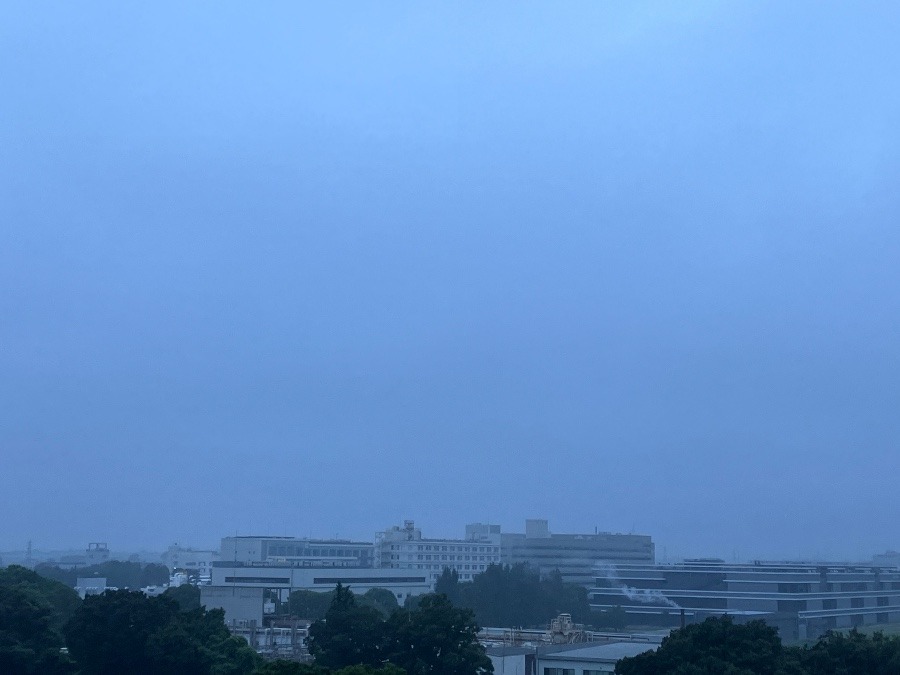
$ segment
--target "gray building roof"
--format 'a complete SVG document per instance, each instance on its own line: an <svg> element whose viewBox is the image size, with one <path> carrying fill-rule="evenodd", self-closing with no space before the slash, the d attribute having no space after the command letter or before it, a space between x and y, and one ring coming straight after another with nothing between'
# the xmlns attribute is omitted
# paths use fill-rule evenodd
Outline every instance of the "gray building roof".
<svg viewBox="0 0 900 675"><path fill-rule="evenodd" d="M592 645L550 654L541 653L540 657L541 662L556 661L589 661L607 663L613 663L625 657L632 657L647 651L655 650L659 645L647 643L625 642L616 642L599 645Z"/></svg>

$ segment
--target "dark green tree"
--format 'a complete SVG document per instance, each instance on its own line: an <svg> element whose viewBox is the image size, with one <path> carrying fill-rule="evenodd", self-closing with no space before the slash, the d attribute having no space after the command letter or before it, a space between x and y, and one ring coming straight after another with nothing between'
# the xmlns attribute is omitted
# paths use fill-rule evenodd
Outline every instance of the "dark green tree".
<svg viewBox="0 0 900 675"><path fill-rule="evenodd" d="M258 663L258 658L244 640L232 637L225 626L222 610L197 609L184 612L173 598L164 596L149 598L140 593L121 590L88 597L66 625L64 631L69 652L84 675L111 675L119 673L164 675L178 673L232 675L250 673Z"/></svg>
<svg viewBox="0 0 900 675"><path fill-rule="evenodd" d="M324 618L332 602L334 595L334 591L320 592L305 590L297 590L290 594L288 602L288 609L289 613L297 617L314 621Z"/></svg>
<svg viewBox="0 0 900 675"><path fill-rule="evenodd" d="M475 675L493 672L493 666L484 649L477 639L478 628L471 610L454 607L445 595L431 594L423 597L416 610L401 609L395 612L387 622L385 654L388 661L403 669L410 675L423 675L427 673L440 673L444 675Z"/></svg>
<svg viewBox="0 0 900 675"><path fill-rule="evenodd" d="M50 605L52 609L50 622L53 629L61 633L62 627L74 613L81 603L79 596L72 588L61 582L49 579L33 571L19 565L11 565L5 568L0 568L0 586L9 588L16 587L33 591Z"/></svg>
<svg viewBox="0 0 900 675"><path fill-rule="evenodd" d="M406 675L405 671L389 664L379 668L357 665L344 668L334 671L329 670L317 665L305 664L283 660L269 661L258 668L252 675Z"/></svg>
<svg viewBox="0 0 900 675"><path fill-rule="evenodd" d="M407 675L406 671L391 664L386 664L379 668L375 668L359 665L346 667L336 671L333 671L333 675Z"/></svg>
<svg viewBox="0 0 900 675"><path fill-rule="evenodd" d="M173 600L157 598L146 598L141 592L117 591L108 591L100 595L88 596L64 629L69 652L83 672L96 674L131 673L152 673L147 658L147 644L151 635L163 628L178 610Z"/></svg>
<svg viewBox="0 0 900 675"><path fill-rule="evenodd" d="M711 619L673 632L656 651L620 660L615 671L621 675L659 675L663 674L694 675L726 674L730 675L895 675L900 672L900 637L887 637L879 632L870 637L854 630L846 634L838 632L828 633L811 646L783 646L775 630L759 620L743 625L734 624L727 616L719 619Z"/></svg>
<svg viewBox="0 0 900 675"><path fill-rule="evenodd" d="M736 624L728 617L708 619L701 623L690 625L683 629L674 631L665 639L657 650L621 660L616 664L615 673L622 675L661 675L674 673L693 675L720 673L724 675L754 675L778 673L784 662L781 641L775 629L768 626L762 621L753 621L742 625Z"/></svg>
<svg viewBox="0 0 900 675"><path fill-rule="evenodd" d="M252 675L329 675L329 671L321 666L310 664L302 664L298 662L286 660L274 660L263 664L253 671Z"/></svg>
<svg viewBox="0 0 900 675"><path fill-rule="evenodd" d="M404 601L403 609L412 610L417 609L420 604L423 598L426 597L426 594L422 594L420 595L408 595Z"/></svg>
<svg viewBox="0 0 900 675"><path fill-rule="evenodd" d="M525 564L517 564L511 566L491 565L470 582L459 583L453 572L446 570L439 579L436 589L444 590L453 603L473 610L479 624L489 626L530 627L545 627L549 621L561 613L569 613L578 623L591 623L593 619L586 589L580 585L564 582L560 573L556 570L543 579L535 569Z"/></svg>
<svg viewBox="0 0 900 675"><path fill-rule="evenodd" d="M62 642L61 636L53 627L54 607L36 590L23 585L0 585L0 673L7 675L53 675L74 672L70 661L60 653Z"/></svg>
<svg viewBox="0 0 900 675"><path fill-rule="evenodd" d="M350 589L338 584L334 592L331 604L323 620L316 621L310 628L308 642L310 652L315 658L317 664L334 669L357 665L380 667L384 661L382 649L384 622L379 612L373 608L358 605Z"/></svg>
<svg viewBox="0 0 900 675"><path fill-rule="evenodd" d="M452 604L459 606L460 604L459 574L457 570L448 568L444 568L443 572L436 582L434 589L434 593L444 595L449 599Z"/></svg>
<svg viewBox="0 0 900 675"><path fill-rule="evenodd" d="M593 624L598 630L617 631L621 631L626 628L628 619L627 614L621 606L616 606L606 610L595 612L592 616Z"/></svg>
<svg viewBox="0 0 900 675"><path fill-rule="evenodd" d="M44 564L38 565L34 570L41 575L61 582L71 587L75 586L78 578L97 577L106 578L108 586L120 589L130 589L135 590L149 586L160 586L169 583L169 572L167 567L161 564L118 561L108 561L103 563L70 570Z"/></svg>
<svg viewBox="0 0 900 675"><path fill-rule="evenodd" d="M172 599L178 604L182 611L189 611L201 608L200 599L201 593L199 587L188 584L183 584L179 586L168 588L163 594Z"/></svg>
<svg viewBox="0 0 900 675"><path fill-rule="evenodd" d="M358 605L370 607L377 610L384 619L388 617L399 608L396 596L390 590L382 588L371 588L363 594L357 597Z"/></svg>
<svg viewBox="0 0 900 675"><path fill-rule="evenodd" d="M836 632L828 633L811 647L803 648L790 648L786 650L807 674L840 675L856 673L865 673L869 675L895 675L900 672L900 636L887 637L880 631L869 637L854 629L847 634Z"/></svg>
<svg viewBox="0 0 900 675"><path fill-rule="evenodd" d="M541 604L545 612L549 611L552 617L564 613L570 614L575 622L586 624L591 623L594 617L590 607L588 592L583 585L565 582L559 570L555 570L540 581L542 600Z"/></svg>

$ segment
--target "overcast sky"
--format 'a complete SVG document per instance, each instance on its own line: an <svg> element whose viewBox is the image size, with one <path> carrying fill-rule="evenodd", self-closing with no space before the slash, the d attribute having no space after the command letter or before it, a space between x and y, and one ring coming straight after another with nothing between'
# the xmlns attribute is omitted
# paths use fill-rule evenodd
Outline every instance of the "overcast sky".
<svg viewBox="0 0 900 675"><path fill-rule="evenodd" d="M248 3L14 2L0 7L0 547L49 549L106 540L114 550L211 545L234 532L363 538L412 517L428 536L462 536L465 522L486 521L522 532L525 518L546 517L553 532L631 531L654 536L659 556L864 558L900 545L900 47L900 3L886 2Z"/></svg>

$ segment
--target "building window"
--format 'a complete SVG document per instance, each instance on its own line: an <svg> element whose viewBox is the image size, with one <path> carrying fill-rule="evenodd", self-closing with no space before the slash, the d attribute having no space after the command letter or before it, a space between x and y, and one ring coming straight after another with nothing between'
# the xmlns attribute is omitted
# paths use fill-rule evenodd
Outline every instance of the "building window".
<svg viewBox="0 0 900 675"><path fill-rule="evenodd" d="M552 668L544 667L544 675L575 675L575 670L570 668Z"/></svg>

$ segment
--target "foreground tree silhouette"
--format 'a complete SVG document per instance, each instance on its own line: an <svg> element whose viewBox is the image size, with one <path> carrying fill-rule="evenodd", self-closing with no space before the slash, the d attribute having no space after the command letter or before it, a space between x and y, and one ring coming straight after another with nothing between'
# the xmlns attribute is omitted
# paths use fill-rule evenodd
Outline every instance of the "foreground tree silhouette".
<svg viewBox="0 0 900 675"><path fill-rule="evenodd" d="M431 594L423 597L416 610L401 609L395 612L388 621L386 633L388 638L385 649L387 660L402 668L410 675L423 675L427 673L441 673L445 675L478 675L493 672L493 666L484 649L477 639L478 627L470 610L454 607L445 595Z"/></svg>
<svg viewBox="0 0 900 675"><path fill-rule="evenodd" d="M86 598L64 629L69 652L83 675L109 675L125 673L136 675L195 675L236 675L249 673L257 666L258 658L243 639L231 636L224 623L222 610L198 609L183 612L178 603L170 597L163 596L148 598L140 592L108 591Z"/></svg>
<svg viewBox="0 0 900 675"><path fill-rule="evenodd" d="M374 608L359 605L350 590L339 585L334 592L332 603L323 621L318 621L311 626L308 644L318 666L337 671L348 668L347 675L369 672L366 668L383 675L398 671L413 675L436 673L447 675L479 675L493 672L492 664L477 640L477 628L471 611L454 607L445 596L433 594L422 596L415 609L396 609L386 622Z"/></svg>
<svg viewBox="0 0 900 675"><path fill-rule="evenodd" d="M664 640L658 650L618 661L615 672L621 675L798 675L896 675L900 672L900 638L876 633L870 637L854 630L846 634L836 632L828 633L811 646L783 646L775 630L759 620L743 625L734 624L729 617L711 619L674 632Z"/></svg>
<svg viewBox="0 0 900 675"><path fill-rule="evenodd" d="M832 632L820 639L813 646L796 650L796 661L802 666L804 673L827 675L835 674L862 673L869 675L895 675L900 672L900 638L895 636L889 637L880 632L868 637L854 629L847 634Z"/></svg>
<svg viewBox="0 0 900 675"><path fill-rule="evenodd" d="M323 620L316 621L310 628L308 642L310 652L315 658L317 664L328 668L337 669L355 665L378 667L384 662L382 647L384 623L381 614L372 607L358 605L354 595L348 588L338 584L336 588L329 608Z"/></svg>
<svg viewBox="0 0 900 675"><path fill-rule="evenodd" d="M775 674L782 664L782 645L776 630L761 621L752 621L744 625L737 625L728 617L710 619L672 632L656 651L620 660L616 666L615 673L622 675L661 675L675 673L686 675L702 674L743 675Z"/></svg>
<svg viewBox="0 0 900 675"><path fill-rule="evenodd" d="M542 578L537 569L523 563L511 565L489 565L486 570L474 576L472 581L460 582L458 573L446 567L436 583L435 593L446 595L455 606L471 609L480 625L501 626L545 627L550 620L563 612L571 614L576 622L589 624L595 619L591 611L586 588L577 584L564 582L558 569Z"/></svg>
<svg viewBox="0 0 900 675"><path fill-rule="evenodd" d="M72 665L60 652L62 638L52 625L54 610L48 601L33 589L21 586L0 586L0 673L7 675L60 675L74 671Z"/></svg>

